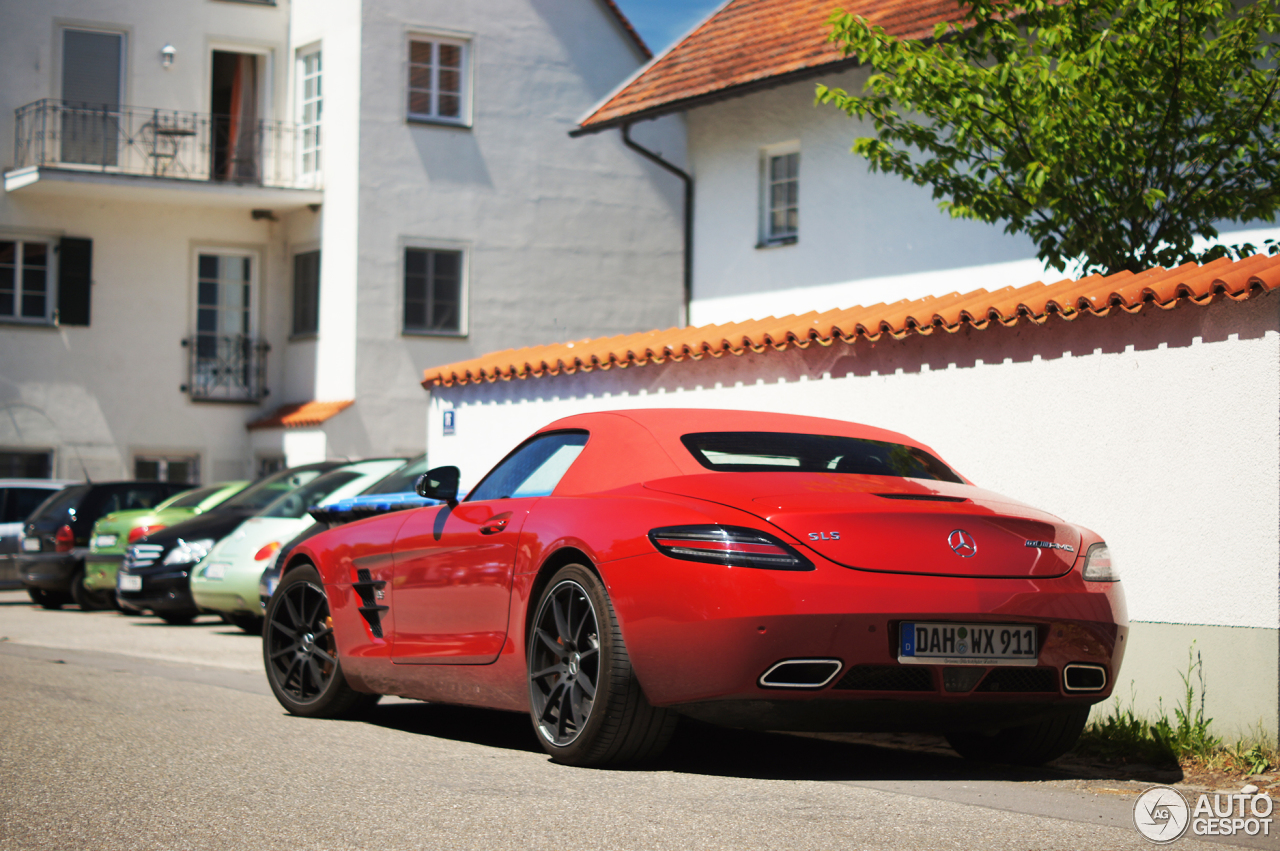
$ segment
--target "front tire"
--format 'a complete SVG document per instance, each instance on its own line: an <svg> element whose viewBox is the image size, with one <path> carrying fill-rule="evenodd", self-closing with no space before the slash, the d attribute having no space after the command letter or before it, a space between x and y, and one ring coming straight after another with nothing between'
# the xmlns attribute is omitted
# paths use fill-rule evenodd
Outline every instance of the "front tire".
<svg viewBox="0 0 1280 851"><path fill-rule="evenodd" d="M581 766L614 766L654 759L665 748L675 729L677 714L649 704L632 669L614 610L603 585L594 572L579 564L562 567L552 578L541 597L532 619L526 647L531 719L541 746L558 762Z"/></svg>
<svg viewBox="0 0 1280 851"><path fill-rule="evenodd" d="M1031 724L1003 729L992 735L970 732L953 732L946 735L948 743L963 757L974 760L1032 766L1040 765L1062 756L1074 747L1088 719L1090 706L1074 708L1068 712L1052 716Z"/></svg>
<svg viewBox="0 0 1280 851"><path fill-rule="evenodd" d="M357 692L347 682L341 670L324 588L317 570L309 563L288 572L272 596L266 613L263 633L263 658L270 686L277 699L289 713L306 717L345 718L360 714L378 701L381 696Z"/></svg>

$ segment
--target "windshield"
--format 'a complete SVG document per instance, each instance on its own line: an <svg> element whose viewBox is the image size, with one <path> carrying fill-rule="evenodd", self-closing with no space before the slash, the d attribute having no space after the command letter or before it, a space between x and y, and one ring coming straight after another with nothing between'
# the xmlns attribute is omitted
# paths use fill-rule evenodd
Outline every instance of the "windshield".
<svg viewBox="0 0 1280 851"><path fill-rule="evenodd" d="M89 490L89 485L81 485L66 488L48 499L28 518L28 522L37 523L52 523L56 525L68 523L75 519L75 510L81 499Z"/></svg>
<svg viewBox="0 0 1280 851"><path fill-rule="evenodd" d="M197 507L206 499L217 493L225 487L225 485L213 485L186 492L160 505L157 509L172 508L192 508Z"/></svg>
<svg viewBox="0 0 1280 851"><path fill-rule="evenodd" d="M220 509L250 510L256 512L260 511L282 495L310 482L326 471L322 469L283 470L246 489L220 505Z"/></svg>
<svg viewBox="0 0 1280 851"><path fill-rule="evenodd" d="M361 473L344 469L332 471L316 478L308 484L279 497L259 513L258 517L300 518L304 516L308 508L318 504L340 487L360 477Z"/></svg>
<svg viewBox="0 0 1280 851"><path fill-rule="evenodd" d="M846 437L766 432L689 433L680 439L700 464L712 470L746 472L824 472L916 478L961 483L962 479L941 461L922 449L891 442Z"/></svg>
<svg viewBox="0 0 1280 851"><path fill-rule="evenodd" d="M412 493L417 478L427 472L427 460L425 455L408 462L379 481L363 492L367 495L406 493Z"/></svg>

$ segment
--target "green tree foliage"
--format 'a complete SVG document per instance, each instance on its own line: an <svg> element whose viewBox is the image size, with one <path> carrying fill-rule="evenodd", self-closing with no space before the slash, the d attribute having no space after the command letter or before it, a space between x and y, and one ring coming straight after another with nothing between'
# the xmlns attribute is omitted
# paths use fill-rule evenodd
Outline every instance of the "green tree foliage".
<svg viewBox="0 0 1280 851"><path fill-rule="evenodd" d="M859 95L819 85L817 99L874 123L876 136L856 139L852 150L869 160L871 170L893 173L931 190L951 216L1006 223L1006 233L1026 233L1038 244L1038 258L1061 270L1074 261L1082 272L1133 270L1253 253L1251 244L1193 251L1194 237L1217 238L1214 222L1274 221L1280 198L1280 105L1277 101L1277 0L1024 0L1016 6L994 0L970 0L957 9L956 21L937 25L933 39L909 41L890 36L861 17L838 11L830 18L832 40L874 70Z"/></svg>

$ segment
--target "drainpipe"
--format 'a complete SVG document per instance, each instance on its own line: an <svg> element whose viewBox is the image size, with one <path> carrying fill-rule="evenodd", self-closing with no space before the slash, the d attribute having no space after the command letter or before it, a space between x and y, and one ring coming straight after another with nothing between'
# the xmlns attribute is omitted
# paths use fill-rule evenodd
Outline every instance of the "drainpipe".
<svg viewBox="0 0 1280 851"><path fill-rule="evenodd" d="M694 187L693 178L683 170L664 159L656 153L639 145L630 136L631 123L622 124L622 137L625 145L682 179L684 183L684 210L683 293L684 321L686 325L691 324L690 314L691 310L692 290L693 211Z"/></svg>

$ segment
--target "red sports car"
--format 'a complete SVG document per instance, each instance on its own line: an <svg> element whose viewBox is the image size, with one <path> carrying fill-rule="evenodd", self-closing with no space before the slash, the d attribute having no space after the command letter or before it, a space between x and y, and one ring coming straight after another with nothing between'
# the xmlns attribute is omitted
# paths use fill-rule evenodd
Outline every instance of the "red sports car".
<svg viewBox="0 0 1280 851"><path fill-rule="evenodd" d="M1092 705L1108 696L1118 673L1128 629L1124 598L1107 546L1096 533L971 484L927 447L898 433L829 419L750 412L663 409L591 413L557 420L517 446L459 502L457 467L437 468L419 480L418 492L446 504L379 516L331 529L300 544L291 555L267 611L263 660L278 700L294 714L329 717L355 714L385 694L530 713L540 743L557 761L581 765L613 765L651 758L664 748L680 715L736 727L773 730L941 731L964 757L1035 764L1055 758L1074 745Z"/></svg>

